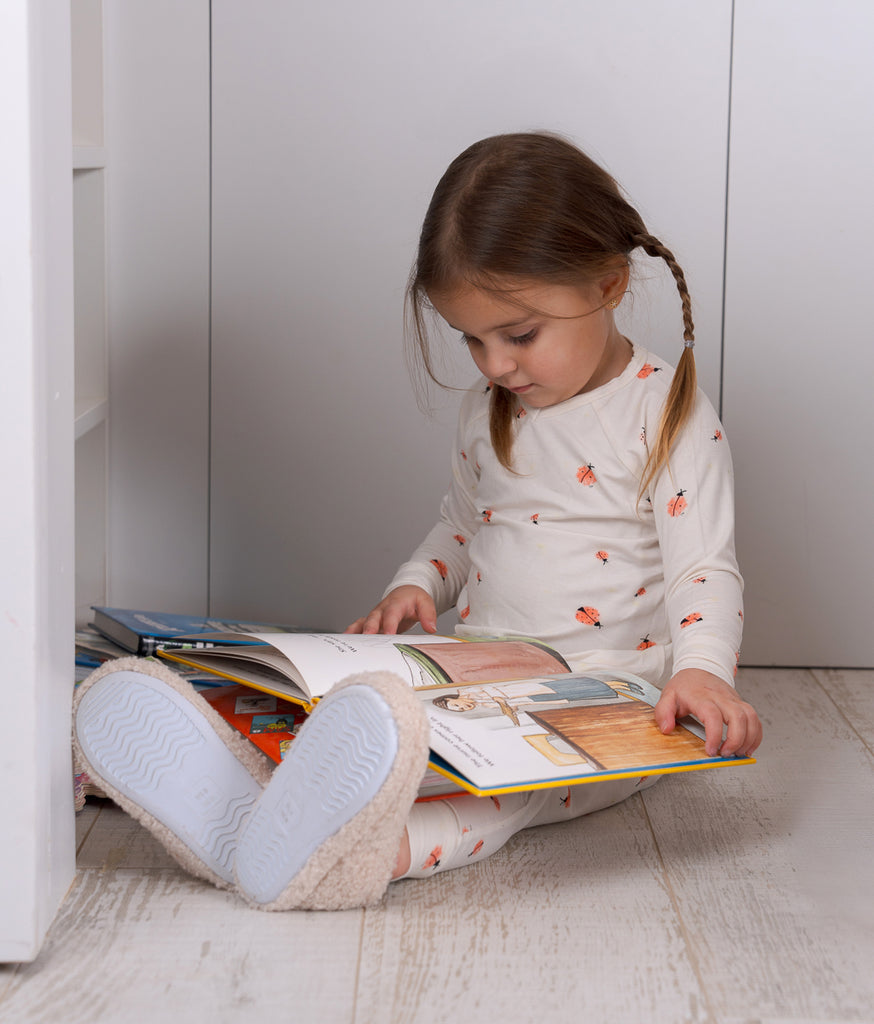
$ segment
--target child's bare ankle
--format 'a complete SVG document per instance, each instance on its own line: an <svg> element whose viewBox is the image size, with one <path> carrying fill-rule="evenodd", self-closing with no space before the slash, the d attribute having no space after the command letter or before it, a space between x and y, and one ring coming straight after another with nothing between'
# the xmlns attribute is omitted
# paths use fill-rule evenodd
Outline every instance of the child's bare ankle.
<svg viewBox="0 0 874 1024"><path fill-rule="evenodd" d="M392 876L392 880L398 879L404 875L409 871L411 862L411 856L409 838L407 830L405 828L401 841L395 868Z"/></svg>

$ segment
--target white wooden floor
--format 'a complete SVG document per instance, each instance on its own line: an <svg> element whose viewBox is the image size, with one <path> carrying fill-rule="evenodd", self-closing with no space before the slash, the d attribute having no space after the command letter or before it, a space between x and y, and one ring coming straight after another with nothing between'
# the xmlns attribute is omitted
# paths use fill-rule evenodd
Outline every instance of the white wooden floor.
<svg viewBox="0 0 874 1024"><path fill-rule="evenodd" d="M526 831L489 861L430 879L396 884L376 911L264 914L182 873L149 835L111 805L89 807L79 815L79 875L35 964L0 966L0 1020L7 1024L141 1024L178 1019L186 1022L396 1024L467 1022L514 1024L681 1024L831 1024L874 1020L874 671L746 670L739 673L738 688L757 705L767 728L758 766L674 776L620 806L572 822Z"/></svg>

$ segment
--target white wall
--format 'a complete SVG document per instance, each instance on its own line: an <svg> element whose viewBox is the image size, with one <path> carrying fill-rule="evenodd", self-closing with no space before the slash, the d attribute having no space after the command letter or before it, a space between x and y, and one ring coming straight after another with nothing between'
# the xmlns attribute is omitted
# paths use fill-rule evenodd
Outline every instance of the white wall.
<svg viewBox="0 0 874 1024"><path fill-rule="evenodd" d="M107 166L109 387L110 417L108 600L111 604L197 613L206 610L208 582L209 434L209 5L199 0L126 0L104 4Z"/></svg>
<svg viewBox="0 0 874 1024"><path fill-rule="evenodd" d="M494 131L545 127L567 132L610 168L687 269L696 306L699 376L714 401L720 394L727 162L730 154L724 415L737 466L739 555L748 582L744 662L871 664L874 653L865 617L872 550L864 543L871 477L854 467L872 428L856 363L870 327L865 285L854 277L871 231L871 12L865 0L840 0L823 19L819 3L772 0L625 2L602 5L527 0L423 5L391 0L363 6L348 0L305 10L278 0L212 0L212 19L201 0L131 0L109 7L121 91L109 86L112 165L110 224L113 436L110 597L118 603L204 609L336 628L369 607L426 527L444 488L456 397L443 396L436 420L417 411L401 356L401 299L422 215L437 177L461 147ZM627 333L647 339L669 360L678 354L679 314L673 285L658 265L645 260ZM212 302L209 279L209 31L212 35ZM728 100L734 16L734 87L729 148ZM455 365L467 359L451 344Z"/></svg>
<svg viewBox="0 0 874 1024"><path fill-rule="evenodd" d="M743 658L746 664L870 666L874 661L871 620L874 555L870 521L874 498L869 448L874 432L870 355L873 311L867 271L874 228L874 102L874 8L861 0L838 0L827 9L813 0L787 5L779 0L745 0L737 5L734 58L726 303L725 418L736 464L739 555L746 579L746 623Z"/></svg>
<svg viewBox="0 0 874 1024"><path fill-rule="evenodd" d="M213 228L211 609L337 629L370 608L394 570L430 526L445 486L457 398L450 395L436 421L427 421L416 409L401 353L402 294L429 195L449 160L478 137L502 131L545 127L569 134L616 175L650 223L688 269L696 310L701 378L714 399L718 398L731 3L628 1L611 5L573 4L558 0L508 0L500 5L454 0L428 6L396 0L364 5L347 0L306 9L277 0L242 4L213 0ZM676 291L660 264L645 258L628 331L674 361L680 354L682 324ZM472 367L462 352L457 383L472 380Z"/></svg>

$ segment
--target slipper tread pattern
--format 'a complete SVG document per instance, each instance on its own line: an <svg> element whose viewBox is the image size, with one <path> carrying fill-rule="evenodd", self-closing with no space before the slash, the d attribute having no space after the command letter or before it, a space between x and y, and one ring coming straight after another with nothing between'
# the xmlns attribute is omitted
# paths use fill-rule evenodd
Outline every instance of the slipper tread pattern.
<svg viewBox="0 0 874 1024"><path fill-rule="evenodd" d="M77 733L82 749L100 778L172 831L190 849L224 880L232 881L237 838L261 791L229 750L217 741L208 725L199 728L199 716L194 706L182 706L149 684L129 677L112 685L109 677L87 694L78 714Z"/></svg>
<svg viewBox="0 0 874 1024"><path fill-rule="evenodd" d="M371 801L391 769L396 748L396 735L385 724L391 720L390 711L371 690L349 690L309 722L309 728L295 740L289 760L282 765L249 821L238 851L237 883L259 903L269 903L283 891L321 843L335 833Z"/></svg>

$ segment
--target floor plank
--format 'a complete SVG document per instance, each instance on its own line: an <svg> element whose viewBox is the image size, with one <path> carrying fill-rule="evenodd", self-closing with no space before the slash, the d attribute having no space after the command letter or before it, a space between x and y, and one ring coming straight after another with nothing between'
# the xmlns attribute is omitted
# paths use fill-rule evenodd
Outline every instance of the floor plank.
<svg viewBox="0 0 874 1024"><path fill-rule="evenodd" d="M728 773L707 773L687 781L685 798L679 802L657 786L646 797L655 833L684 924L718 1020L869 1021L874 1005L874 901L872 897L874 766L871 755L811 673L801 670L745 671L738 686L752 698L767 727L757 766Z"/></svg>
<svg viewBox="0 0 874 1024"><path fill-rule="evenodd" d="M176 869L178 865L160 843L136 821L107 799L99 802L97 809L100 816L97 825L91 829L81 845L77 857L78 870L96 869L106 871L121 869L159 870Z"/></svg>
<svg viewBox="0 0 874 1024"><path fill-rule="evenodd" d="M623 1022L706 1020L701 1008L702 996L669 896L639 795L623 804L583 819L525 831L485 862L420 881L406 881L392 887L385 908L365 918L357 1024L467 1020L561 1022L571 1019L609 1024Z"/></svg>
<svg viewBox="0 0 874 1024"><path fill-rule="evenodd" d="M248 908L237 898L174 870L86 870L81 872L36 962L21 966L11 980L0 1007L3 1021L78 1024L136 1024L179 1019L196 1024L290 1019L292 1007L295 1021L352 1024L362 910L330 915L314 913L270 914Z"/></svg>
<svg viewBox="0 0 874 1024"><path fill-rule="evenodd" d="M874 670L848 670L818 669L813 671L814 676L869 749L874 753Z"/></svg>

